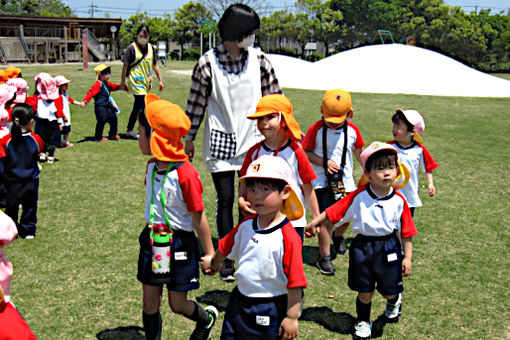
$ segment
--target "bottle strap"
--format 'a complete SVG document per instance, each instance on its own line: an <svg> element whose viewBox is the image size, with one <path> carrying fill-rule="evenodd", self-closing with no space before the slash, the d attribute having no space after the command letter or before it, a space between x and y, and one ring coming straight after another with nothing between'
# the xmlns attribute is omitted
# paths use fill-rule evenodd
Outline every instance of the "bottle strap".
<svg viewBox="0 0 510 340"><path fill-rule="evenodd" d="M171 162L168 166L162 179L161 182L160 200L163 212L164 219L169 229L171 229L171 225L168 217L165 210L166 202L166 198L164 190L164 185L168 176L169 172L175 168L176 164L175 162ZM155 215L154 208L155 210L154 199L154 183L156 175L156 168L157 164L155 164L152 171L151 180L151 198L149 208L149 221L150 235L151 241L153 238L153 227Z"/></svg>

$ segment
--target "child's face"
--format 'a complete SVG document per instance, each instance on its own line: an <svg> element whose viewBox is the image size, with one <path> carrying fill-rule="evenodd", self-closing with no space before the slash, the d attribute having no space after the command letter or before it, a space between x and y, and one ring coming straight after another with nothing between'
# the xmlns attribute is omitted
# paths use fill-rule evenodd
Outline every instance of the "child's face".
<svg viewBox="0 0 510 340"><path fill-rule="evenodd" d="M389 189L394 182L398 172L396 164L394 158L389 162L383 162L387 164L375 166L368 172L366 174L372 186L374 186L377 191L377 189L382 190Z"/></svg>
<svg viewBox="0 0 510 340"><path fill-rule="evenodd" d="M273 113L268 115L261 117L257 119L257 126L262 135L267 139L271 139L277 135L279 131L283 129L282 119L281 118L280 113Z"/></svg>
<svg viewBox="0 0 510 340"><path fill-rule="evenodd" d="M107 73L105 74L101 73L100 75L100 79L103 80L108 81L110 79L111 73Z"/></svg>
<svg viewBox="0 0 510 340"><path fill-rule="evenodd" d="M275 188L272 185L259 183L255 183L247 187L247 198L250 203L252 208L261 216L269 215L278 213L282 209L284 201L288 197L290 193L290 189L287 187L280 192Z"/></svg>
<svg viewBox="0 0 510 340"><path fill-rule="evenodd" d="M63 92L66 92L68 88L68 84L64 84L60 86L60 90Z"/></svg>
<svg viewBox="0 0 510 340"><path fill-rule="evenodd" d="M413 136L413 132L412 131L408 131L408 128L405 122L399 119L395 119L394 122L392 131L394 139L398 142L400 143L409 144L412 140Z"/></svg>

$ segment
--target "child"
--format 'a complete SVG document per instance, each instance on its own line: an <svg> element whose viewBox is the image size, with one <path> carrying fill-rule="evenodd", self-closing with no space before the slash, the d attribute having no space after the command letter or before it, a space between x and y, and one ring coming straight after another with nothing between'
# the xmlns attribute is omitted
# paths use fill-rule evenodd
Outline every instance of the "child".
<svg viewBox="0 0 510 340"><path fill-rule="evenodd" d="M428 186L429 196L434 198L436 190L434 184L432 171L436 169L438 165L423 144L423 141L419 135L424 132L425 127L425 123L420 113L415 110L406 110L400 109L392 116L393 128L393 134L394 140L389 142L397 149L400 163L401 161L410 171L410 176L409 181L404 187L399 190L405 198L408 203L411 210L411 214L414 216L415 207L419 207L423 205L419 195L419 172L420 168L424 172Z"/></svg>
<svg viewBox="0 0 510 340"><path fill-rule="evenodd" d="M303 147L306 151L316 173L317 177L313 183L319 206L320 213L348 193L354 191L356 187L353 176L353 152L359 163L362 149L365 143L357 126L345 118L353 113L351 94L340 89L325 91L321 107L322 119L311 125L304 139ZM336 270L332 262L332 257L330 253L331 235L327 233L320 233L319 238L320 257L316 264L320 272L325 275L334 275ZM343 235L349 224L345 223L334 232L333 240L335 253L343 254L347 251Z"/></svg>
<svg viewBox="0 0 510 340"><path fill-rule="evenodd" d="M12 113L12 109L10 107L13 102L16 98L16 87L8 84L0 84L0 139L9 133L9 128L6 124L10 121L10 117Z"/></svg>
<svg viewBox="0 0 510 340"><path fill-rule="evenodd" d="M319 215L317 199L313 190L312 181L317 177L307 156L304 150L298 142L303 137L299 125L293 115L293 110L292 105L289 99L283 95L279 94L273 94L262 97L257 105L256 112L248 116L249 119L257 119L257 127L265 139L249 149L240 172L241 177L245 175L248 168L249 164L261 156L266 154L277 156L286 160L293 170L294 178L299 185L301 189L297 191L299 197L302 202L306 201L308 207L312 216L315 217ZM246 215L251 215L256 212L247 200L246 202L246 187L242 181L239 187L239 206ZM306 225L306 217L304 213L301 219L291 222L302 239L303 237L303 232Z"/></svg>
<svg viewBox="0 0 510 340"><path fill-rule="evenodd" d="M55 152L60 139L60 131L66 118L64 117L62 99L59 93L55 79L48 74L43 72L38 74L35 78L36 82L36 95L35 100L31 101L33 109L36 113L35 132L41 137L45 144L45 148L41 154L40 161L51 163L55 162Z"/></svg>
<svg viewBox="0 0 510 340"><path fill-rule="evenodd" d="M298 336L298 320L300 312L300 303L303 291L307 284L304 272L302 254L302 241L290 222L300 218L304 213L303 205L297 194L293 171L284 159L268 155L264 155L250 164L245 175L239 180L247 186L247 198L250 205L257 215L246 219L220 240L213 262L212 271L218 271L221 263L226 257L239 263L235 275L238 285L231 293L225 315L222 330L221 339L280 339L292 339Z"/></svg>
<svg viewBox="0 0 510 340"><path fill-rule="evenodd" d="M71 117L70 104L81 105L82 103L76 101L71 97L66 92L68 88L70 81L62 75L58 75L54 78L59 88L59 93L61 94L63 102L63 108L64 116L68 120L64 122L63 127L61 132L63 140L61 142L61 147L72 147L75 145L69 142L69 134L71 130Z"/></svg>
<svg viewBox="0 0 510 340"><path fill-rule="evenodd" d="M212 306L202 308L196 301L188 300L187 292L199 288L198 244L193 230L197 231L202 248L205 254L201 259L204 271L209 270L214 252L208 223L205 216L202 195L203 188L198 173L188 160L181 139L189 130L191 123L180 107L149 93L146 97L146 116L153 131L150 141L150 148L154 158L149 161L145 180L146 190L145 218L147 223L139 237L140 247L137 278L143 285L143 322L147 339L160 339L162 323L160 313L160 304L164 284L167 284L169 304L172 310L196 322L196 327L190 339L207 339L217 317L217 310Z"/></svg>
<svg viewBox="0 0 510 340"><path fill-rule="evenodd" d="M44 148L44 143L38 135L31 132L34 122L35 116L31 106L27 104L17 104L13 110L13 125L11 129L11 133L0 139L0 172L5 180L7 193L6 208L5 213L16 222L19 236L25 239L33 239L36 234L38 192L39 182L39 167L37 162L40 154ZM18 212L20 204L22 208L21 218L18 224Z"/></svg>
<svg viewBox="0 0 510 340"><path fill-rule="evenodd" d="M100 64L94 69L97 74L97 80L90 89L89 89L80 106L83 107L94 98L94 107L96 119L97 120L95 130L95 140L101 142L106 142L107 138L103 137L103 130L106 123L110 124L109 139L114 140L118 140L121 138L117 133L117 109L112 97L110 95L110 91L116 91L120 89L120 85L109 82L111 71L111 67L104 64Z"/></svg>
<svg viewBox="0 0 510 340"><path fill-rule="evenodd" d="M361 153L361 163L370 184L362 186L328 208L307 226L307 237L315 233L317 225L325 220L327 228L331 230L333 226L348 222L352 222L352 233L356 235L349 249L349 257L348 284L350 289L359 292L356 302L357 320L354 336L360 339L368 339L371 335L370 313L372 296L375 288L382 294L387 301L384 316L388 322L397 322L401 314L403 283L401 278L412 274L412 237L418 234L406 201L402 195L394 190L392 186L397 176L397 150L391 145L375 141ZM404 249L402 259L401 241Z"/></svg>

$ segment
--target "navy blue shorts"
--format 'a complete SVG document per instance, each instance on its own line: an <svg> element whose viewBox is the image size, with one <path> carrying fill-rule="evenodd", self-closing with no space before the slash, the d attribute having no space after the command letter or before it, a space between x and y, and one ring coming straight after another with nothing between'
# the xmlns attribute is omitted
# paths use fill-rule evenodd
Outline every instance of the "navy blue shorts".
<svg viewBox="0 0 510 340"><path fill-rule="evenodd" d="M166 285L169 290L180 292L185 292L199 288L199 249L197 239L194 233L180 230L174 230L171 251L170 273L171 281ZM141 283L149 285L161 286L161 284L156 284L151 280L152 276L152 248L150 244L150 234L149 229L146 225L139 236L140 250L138 264L138 271L137 278Z"/></svg>
<svg viewBox="0 0 510 340"><path fill-rule="evenodd" d="M402 255L400 242L395 233L381 237L373 237L357 235L352 242L349 248L349 256L348 285L350 289L359 292L373 292L377 285L377 291L383 295L392 295L400 293L404 290L402 278Z"/></svg>
<svg viewBox="0 0 510 340"><path fill-rule="evenodd" d="M62 129L61 134L64 135L68 135L71 131L71 125L66 125L68 126L63 126Z"/></svg>
<svg viewBox="0 0 510 340"><path fill-rule="evenodd" d="M326 211L324 210L336 202L333 195L329 189L327 188L320 188L314 190L317 198L319 209L320 212Z"/></svg>
<svg viewBox="0 0 510 340"><path fill-rule="evenodd" d="M269 298L250 298L245 296L240 293L236 286L230 296L226 310L222 329L221 338L223 340L244 339L242 340L257 339L262 339L266 340L281 339L278 335L278 331L282 321L287 315L287 294Z"/></svg>

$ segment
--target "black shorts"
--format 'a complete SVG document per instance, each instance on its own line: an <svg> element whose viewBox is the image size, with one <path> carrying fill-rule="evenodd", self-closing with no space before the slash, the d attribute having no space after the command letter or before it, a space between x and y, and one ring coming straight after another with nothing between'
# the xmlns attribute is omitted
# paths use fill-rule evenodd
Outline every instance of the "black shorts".
<svg viewBox="0 0 510 340"><path fill-rule="evenodd" d="M63 126L62 129L61 134L64 135L68 135L71 131L71 125L66 125L68 126Z"/></svg>
<svg viewBox="0 0 510 340"><path fill-rule="evenodd" d="M359 292L373 292L377 286L377 291L383 295L392 295L400 293L404 290L402 278L402 249L398 238L395 233L381 237L373 237L357 235L352 242L349 248L349 254L348 285L350 289Z"/></svg>
<svg viewBox="0 0 510 340"><path fill-rule="evenodd" d="M171 279L167 286L169 290L180 292L185 292L199 288L199 249L197 239L194 233L180 230L174 230L171 250L170 275ZM151 280L152 276L152 248L150 244L150 233L149 228L145 226L139 237L140 248L137 279L143 284L161 286L161 284L156 284Z"/></svg>
<svg viewBox="0 0 510 340"><path fill-rule="evenodd" d="M236 286L230 296L225 314L221 335L221 340L246 339L262 339L266 340L281 339L278 335L278 331L281 323L287 315L287 307L288 299L286 294L270 298L249 298L240 293Z"/></svg>

